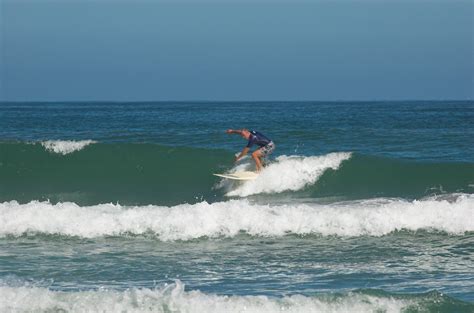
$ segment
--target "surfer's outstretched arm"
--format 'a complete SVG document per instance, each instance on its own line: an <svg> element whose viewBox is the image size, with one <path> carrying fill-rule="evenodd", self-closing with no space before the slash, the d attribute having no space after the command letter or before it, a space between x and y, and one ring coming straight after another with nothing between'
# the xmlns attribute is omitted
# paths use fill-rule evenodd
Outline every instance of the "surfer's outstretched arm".
<svg viewBox="0 0 474 313"><path fill-rule="evenodd" d="M226 130L226 133L231 134L237 134L241 135L242 133L242 131L241 130L237 130L230 129Z"/></svg>
<svg viewBox="0 0 474 313"><path fill-rule="evenodd" d="M237 162L237 161L248 153L249 149L248 147L245 147L239 155L235 158L235 162Z"/></svg>

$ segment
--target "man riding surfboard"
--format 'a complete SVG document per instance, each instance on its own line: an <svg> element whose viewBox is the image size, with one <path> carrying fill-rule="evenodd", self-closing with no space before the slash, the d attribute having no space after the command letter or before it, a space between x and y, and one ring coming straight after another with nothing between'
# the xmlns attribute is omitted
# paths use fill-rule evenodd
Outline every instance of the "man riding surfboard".
<svg viewBox="0 0 474 313"><path fill-rule="evenodd" d="M232 134L238 134L245 138L248 142L246 146L238 156L236 156L235 161L236 162L248 153L249 149L254 145L258 145L260 147L251 154L256 164L256 171L259 172L262 168L262 159L271 153L272 153L275 148L273 141L261 133L257 131L245 129L238 130L228 129L225 133Z"/></svg>

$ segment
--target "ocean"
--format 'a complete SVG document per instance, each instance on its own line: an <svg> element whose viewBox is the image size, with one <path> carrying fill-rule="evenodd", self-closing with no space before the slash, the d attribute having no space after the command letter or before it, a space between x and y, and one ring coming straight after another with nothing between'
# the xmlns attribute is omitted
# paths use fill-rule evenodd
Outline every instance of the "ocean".
<svg viewBox="0 0 474 313"><path fill-rule="evenodd" d="M474 312L474 101L290 102L196 102L37 102L0 102L0 312ZM241 182L230 181L211 175L255 168L249 156L234 164L234 157L247 143L241 136L225 134L227 128L247 128L261 131L275 142L276 148L257 180Z"/></svg>

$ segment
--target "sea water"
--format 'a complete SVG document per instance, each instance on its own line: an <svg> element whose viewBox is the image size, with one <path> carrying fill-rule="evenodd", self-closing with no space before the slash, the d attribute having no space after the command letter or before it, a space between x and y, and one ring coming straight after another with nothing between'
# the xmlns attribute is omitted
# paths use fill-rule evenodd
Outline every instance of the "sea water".
<svg viewBox="0 0 474 313"><path fill-rule="evenodd" d="M81 312L90 311L123 312L474 312L474 103L470 101L404 102L272 102L18 103L0 103L0 312ZM261 131L275 142L277 148L256 181L231 182L211 174L255 169L250 157L234 165L233 158L247 143L239 136L225 134L226 128L245 128Z"/></svg>

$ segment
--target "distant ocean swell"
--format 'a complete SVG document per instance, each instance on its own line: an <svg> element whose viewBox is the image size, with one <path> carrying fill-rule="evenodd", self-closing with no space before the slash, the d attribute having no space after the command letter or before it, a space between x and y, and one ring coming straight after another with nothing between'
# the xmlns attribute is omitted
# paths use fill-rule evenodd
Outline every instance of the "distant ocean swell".
<svg viewBox="0 0 474 313"><path fill-rule="evenodd" d="M85 140L76 142L70 141L48 141L36 144L30 144L18 142L0 143L0 202L14 200L25 203L35 200L57 202L74 202L81 205L90 205L111 202L132 205L154 204L173 205L184 203L194 203L204 200L210 202L221 201L230 197L242 197L266 195L312 198L337 197L344 199L361 199L377 197L398 197L410 199L417 199L432 195L455 193L474 193L474 163L450 163L418 162L363 155L357 153L339 152L322 155L279 156L273 159L257 180L244 183L230 183L213 176L211 173L233 171L246 168L252 169L253 165L248 158L234 168L232 161L234 155L226 150L204 149L185 147L169 147L151 144L108 144Z"/></svg>
<svg viewBox="0 0 474 313"><path fill-rule="evenodd" d="M26 286L12 286L4 285L0 286L0 293L3 297L0 301L0 311L5 312L23 312L27 311L56 312L165 312L286 312L292 313L323 312L456 312L472 312L474 308L473 304L457 300L436 292L408 295L393 294L378 290L359 290L351 292L338 294L324 294L313 296L293 295L280 298L263 296L228 296L203 293L197 290L185 291L185 285L178 280L172 284L154 289L130 289L121 291L102 289L96 290L69 292L53 291L44 287Z"/></svg>
<svg viewBox="0 0 474 313"><path fill-rule="evenodd" d="M381 236L398 231L427 231L444 232L450 235L462 235L469 232L474 232L474 195L460 194L439 199L431 198L417 201L383 198L327 204L303 204L269 205L253 204L247 200L231 200L226 202L185 204L170 207L153 205L132 207L110 204L104 204L92 206L82 206L72 203L31 202L27 204L20 204L15 201L0 203L0 237L44 234L89 238L103 236L141 235L151 235L162 241L187 240L217 237L233 237L242 233L252 236L284 236L290 234L300 235L345 236Z"/></svg>

